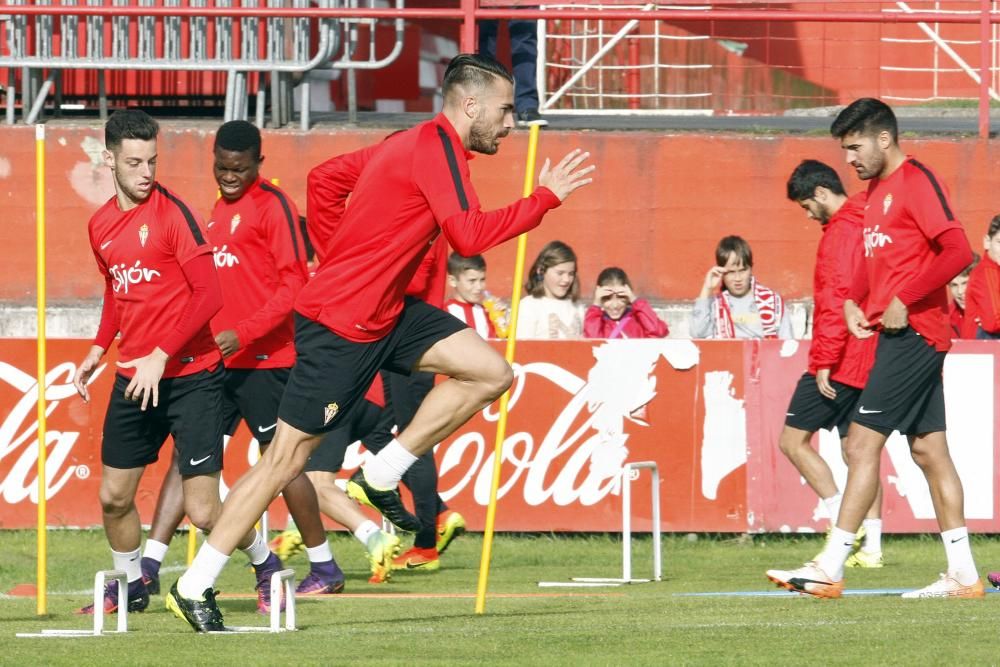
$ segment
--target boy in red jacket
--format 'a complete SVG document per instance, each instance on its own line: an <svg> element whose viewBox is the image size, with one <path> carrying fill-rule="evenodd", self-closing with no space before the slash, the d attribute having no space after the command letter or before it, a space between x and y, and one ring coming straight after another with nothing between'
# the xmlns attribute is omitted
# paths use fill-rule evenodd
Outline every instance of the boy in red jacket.
<svg viewBox="0 0 1000 667"><path fill-rule="evenodd" d="M1000 214L991 219L984 241L985 255L969 276L968 284L965 296L965 313L961 331L961 338L982 339L1000 339Z"/></svg>
<svg viewBox="0 0 1000 667"><path fill-rule="evenodd" d="M785 425L778 446L826 505L833 520L838 516L842 497L828 465L810 444L817 430L837 428L843 445L852 413L874 358L874 338L862 340L850 336L842 313L854 273L863 269L864 254L862 233L865 195L861 194L848 198L838 175L830 166L818 161L805 159L793 172L787 184L788 198L805 209L809 218L820 222L823 234L818 247L814 275L814 325L807 372L803 374L788 407ZM862 524L866 542L846 561L849 567L881 568L883 564L881 545L881 489L880 485L876 497Z"/></svg>

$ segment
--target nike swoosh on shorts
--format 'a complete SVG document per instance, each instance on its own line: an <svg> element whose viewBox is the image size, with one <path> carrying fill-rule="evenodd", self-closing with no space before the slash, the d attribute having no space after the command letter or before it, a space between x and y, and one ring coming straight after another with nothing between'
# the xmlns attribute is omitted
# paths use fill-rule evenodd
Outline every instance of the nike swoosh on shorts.
<svg viewBox="0 0 1000 667"><path fill-rule="evenodd" d="M190 466L197 466L211 458L212 455L209 455L201 459L196 460L192 457L189 461Z"/></svg>
<svg viewBox="0 0 1000 667"><path fill-rule="evenodd" d="M274 429L275 428L277 424L275 423L265 428L265 427L261 426L258 426L258 430L260 433L264 433Z"/></svg>

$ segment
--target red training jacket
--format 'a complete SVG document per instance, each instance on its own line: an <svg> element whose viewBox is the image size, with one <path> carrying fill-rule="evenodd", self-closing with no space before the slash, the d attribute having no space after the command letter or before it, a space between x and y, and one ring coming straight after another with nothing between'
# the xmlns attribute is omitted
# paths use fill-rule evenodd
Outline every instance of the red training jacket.
<svg viewBox="0 0 1000 667"><path fill-rule="evenodd" d="M454 128L442 113L432 120L391 136L379 144L330 159L310 172L308 183L310 208L307 218L321 264L314 279L301 291L295 305L296 311L351 341L368 342L384 338L396 324L406 289L439 233L463 256L478 254L537 226L546 212L560 204L558 196L541 186L533 194L495 211L484 212L470 181L468 156ZM313 212L313 202L323 202L323 216Z"/></svg>
<svg viewBox="0 0 1000 667"><path fill-rule="evenodd" d="M308 279L304 243L298 231L298 214L293 202L281 189L259 178L239 200L232 202L220 197L215 204L207 228L207 235L213 246L215 264L224 296L224 307L212 320L213 333L234 329L240 342L240 349L224 361L227 368L291 368L295 359L292 307L295 297Z"/></svg>
<svg viewBox="0 0 1000 667"><path fill-rule="evenodd" d="M856 275L865 272L864 223L866 192L850 197L823 227L823 234L818 246L814 275L814 323L808 365L809 372L815 375L819 369L831 369L831 379L856 388L864 388L874 357L877 335L862 341L851 335L847 328L843 310L844 301L848 298Z"/></svg>

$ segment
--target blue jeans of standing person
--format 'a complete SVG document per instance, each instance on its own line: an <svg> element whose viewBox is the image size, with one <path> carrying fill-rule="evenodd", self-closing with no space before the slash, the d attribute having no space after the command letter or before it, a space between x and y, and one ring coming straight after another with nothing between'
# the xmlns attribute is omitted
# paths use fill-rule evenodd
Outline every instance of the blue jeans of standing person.
<svg viewBox="0 0 1000 667"><path fill-rule="evenodd" d="M508 24L511 43L512 71L515 81L515 109L519 113L529 110L537 110L539 106L537 86L537 60L538 56L537 37L537 20L510 20ZM495 57L499 22L495 20L479 21L479 53Z"/></svg>

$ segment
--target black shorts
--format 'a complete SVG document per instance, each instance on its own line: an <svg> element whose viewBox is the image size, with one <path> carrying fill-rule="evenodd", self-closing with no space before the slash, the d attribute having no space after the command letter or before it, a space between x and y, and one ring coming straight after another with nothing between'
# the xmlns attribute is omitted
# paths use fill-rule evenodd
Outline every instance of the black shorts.
<svg viewBox="0 0 1000 667"><path fill-rule="evenodd" d="M830 399L820 393L816 383L816 376L807 372L802 375L792 396L786 414L785 425L808 432L815 432L821 429L831 430L836 427L841 438L846 437L848 428L852 419L856 402L861 393L860 389L835 381L829 381L836 392L836 399Z"/></svg>
<svg viewBox="0 0 1000 667"><path fill-rule="evenodd" d="M916 435L946 430L945 409L942 372L946 353L938 351L913 329L909 327L896 334L880 333L875 359L867 384L858 400L853 419L856 423L886 435L896 430L905 435Z"/></svg>
<svg viewBox="0 0 1000 667"><path fill-rule="evenodd" d="M383 409L368 400L362 400L352 412L343 419L338 427L324 435L320 443L308 459L304 469L305 472L315 471L337 473L342 469L347 448L353 443L366 437L376 426L379 422Z"/></svg>
<svg viewBox="0 0 1000 667"><path fill-rule="evenodd" d="M308 434L325 433L337 427L342 415L349 412L365 395L377 372L382 369L409 374L422 355L436 343L466 328L465 324L447 312L419 300L407 297L400 318L390 333L381 339L365 343L352 342L336 334L323 325L300 315L295 314L295 342L297 359L290 376L279 410L279 417L288 424Z"/></svg>
<svg viewBox="0 0 1000 667"><path fill-rule="evenodd" d="M241 418L245 420L252 435L261 445L269 444L275 433L279 406L290 372L288 368L274 369L226 369L224 388L226 434L232 436Z"/></svg>
<svg viewBox="0 0 1000 667"><path fill-rule="evenodd" d="M125 399L124 392L131 379L116 375L104 424L102 447L102 463L108 467L126 469L142 467L157 462L159 451L169 434L174 438L179 471L184 476L215 473L223 468L223 368L220 363L216 368L180 377L160 380L158 407L149 403L143 412L138 402Z"/></svg>

